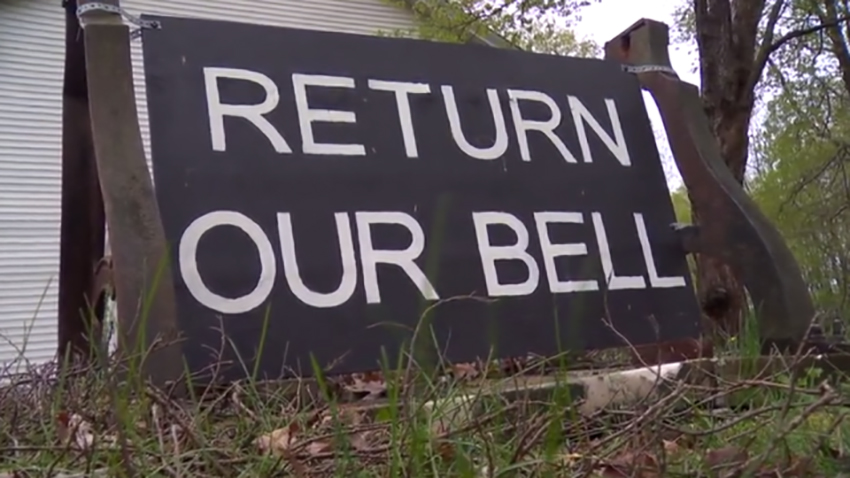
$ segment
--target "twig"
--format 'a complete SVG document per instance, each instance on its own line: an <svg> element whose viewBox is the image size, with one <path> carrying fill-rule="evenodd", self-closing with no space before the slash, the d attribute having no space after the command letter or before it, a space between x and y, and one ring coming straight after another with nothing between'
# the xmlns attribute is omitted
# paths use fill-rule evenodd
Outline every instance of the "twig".
<svg viewBox="0 0 850 478"><path fill-rule="evenodd" d="M176 413L172 411L170 405L180 410L181 407L169 399L159 396L152 387L146 390L146 395L160 405L166 412L181 428L194 443L200 448L208 449L207 444L205 440L193 431L193 429L183 419L180 413ZM206 459L207 463L215 469L219 476L230 476L219 464L216 460Z"/></svg>
<svg viewBox="0 0 850 478"><path fill-rule="evenodd" d="M799 415L795 416L779 434L777 438L771 442L765 451L741 465L740 470L743 476L749 476L756 470L761 467L775 449L779 442L784 441L788 435L805 421L816 411L834 401L840 395L830 386L825 382L822 385L824 392L822 397L805 408Z"/></svg>
<svg viewBox="0 0 850 478"><path fill-rule="evenodd" d="M233 402L237 408L251 418L252 420L257 421L257 417L255 413L246 407L239 397L239 393L242 389L238 382L234 385L231 397Z"/></svg>
<svg viewBox="0 0 850 478"><path fill-rule="evenodd" d="M668 405L678 400L684 388L684 384L680 382L674 390L668 395L664 397L650 407L642 414L627 425L623 429L608 436L600 440L590 448L590 452L600 449L605 445L633 431L639 426L651 418L657 417L661 411L665 410Z"/></svg>
<svg viewBox="0 0 850 478"><path fill-rule="evenodd" d="M528 428L524 434L520 436L516 449L508 465L514 465L527 455L551 423L552 418L541 412Z"/></svg>

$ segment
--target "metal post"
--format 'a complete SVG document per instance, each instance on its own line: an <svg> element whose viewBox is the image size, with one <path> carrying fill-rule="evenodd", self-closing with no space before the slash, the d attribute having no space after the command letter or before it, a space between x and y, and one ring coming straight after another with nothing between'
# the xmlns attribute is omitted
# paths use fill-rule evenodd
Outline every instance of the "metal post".
<svg viewBox="0 0 850 478"><path fill-rule="evenodd" d="M91 294L95 265L104 253L104 213L94 155L90 123L84 45L76 13L77 0L67 0L64 5L66 12L65 67L63 84L61 229L58 312L58 354L61 361L67 356L86 359L92 358L92 346L99 346L103 307L97 305L97 297Z"/></svg>
<svg viewBox="0 0 850 478"><path fill-rule="evenodd" d="M118 0L91 1L80 0L80 20L84 31L86 64L92 132L97 166L109 230L117 305L119 351L144 354L143 369L149 379L158 384L177 379L183 371L176 316L175 295L164 231L145 158L138 121L132 72L129 28L123 22Z"/></svg>
<svg viewBox="0 0 850 478"><path fill-rule="evenodd" d="M659 108L674 158L691 197L700 212L702 223L698 226L676 226L683 236L686 252L704 254L728 264L743 281L756 309L763 352L774 346L784 350L795 347L805 338L807 330L814 317L814 307L797 262L778 231L746 193L722 160L717 142L712 133L696 86L682 82L672 69L668 54L669 39L668 26L664 23L643 19L605 44L605 58L623 63L626 69L635 73L642 87L650 92Z"/></svg>

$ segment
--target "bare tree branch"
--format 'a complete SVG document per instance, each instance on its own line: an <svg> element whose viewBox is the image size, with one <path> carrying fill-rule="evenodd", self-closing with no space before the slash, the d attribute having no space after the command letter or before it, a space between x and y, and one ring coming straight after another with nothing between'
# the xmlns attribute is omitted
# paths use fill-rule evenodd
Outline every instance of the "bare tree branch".
<svg viewBox="0 0 850 478"><path fill-rule="evenodd" d="M831 43L831 48L839 64L842 80L848 93L850 93L850 51L848 51L842 29L838 28L839 22L835 22L826 31ZM838 16L835 6L830 0L824 2L826 12L826 16L820 12L818 13L822 23L832 23Z"/></svg>
<svg viewBox="0 0 850 478"><path fill-rule="evenodd" d="M750 78L753 88L760 77L769 56L784 45L793 40L807 35L831 28L843 23L850 21L850 15L846 15L834 19L834 20L810 27L791 31L782 36L768 46L764 51L759 53Z"/></svg>
<svg viewBox="0 0 850 478"><path fill-rule="evenodd" d="M771 47L773 44L775 29L785 5L785 0L776 0L769 13L763 38L753 63L754 67L751 69L747 84L747 89L744 91L754 91L755 87L759 80L769 57L772 52Z"/></svg>

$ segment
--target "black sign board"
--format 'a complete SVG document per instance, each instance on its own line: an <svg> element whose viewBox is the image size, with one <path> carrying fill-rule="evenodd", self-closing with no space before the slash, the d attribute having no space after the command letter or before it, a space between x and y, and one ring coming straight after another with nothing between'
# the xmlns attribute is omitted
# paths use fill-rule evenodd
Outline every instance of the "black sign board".
<svg viewBox="0 0 850 478"><path fill-rule="evenodd" d="M311 359L338 372L378 369L382 355L394 360L427 311L432 342L449 362L496 356L552 355L562 351L623 345L620 333L635 345L696 335L699 313L683 253L670 226L675 220L669 193L637 80L610 62L543 55L485 47L164 17L147 17L161 22L162 28L144 33L144 54L155 186L173 259L181 324L192 369L207 367L224 344L226 359L243 361L252 371L260 340L265 340L258 369L276 377L284 370L310 375Z"/></svg>

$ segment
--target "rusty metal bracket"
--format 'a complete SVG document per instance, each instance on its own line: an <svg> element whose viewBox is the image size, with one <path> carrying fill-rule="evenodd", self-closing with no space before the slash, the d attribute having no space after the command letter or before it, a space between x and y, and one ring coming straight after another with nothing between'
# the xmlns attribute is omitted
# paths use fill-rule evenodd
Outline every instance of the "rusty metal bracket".
<svg viewBox="0 0 850 478"><path fill-rule="evenodd" d="M796 260L777 229L761 211L736 180L724 162L702 106L698 88L680 80L673 70L669 57L669 27L664 23L642 19L605 44L605 59L622 63L626 70L635 74L642 88L651 93L662 117L674 158L692 200L700 211L701 221L699 228L682 225L672 225L681 235L684 249L691 253L697 252L724 262L741 278L755 308L763 350L776 346L786 350L803 341L814 315L814 306Z"/></svg>
<svg viewBox="0 0 850 478"><path fill-rule="evenodd" d="M674 223L670 226L678 236L681 242L682 247L685 252L691 254L702 252L702 247L700 243L700 230L699 226L691 224Z"/></svg>

